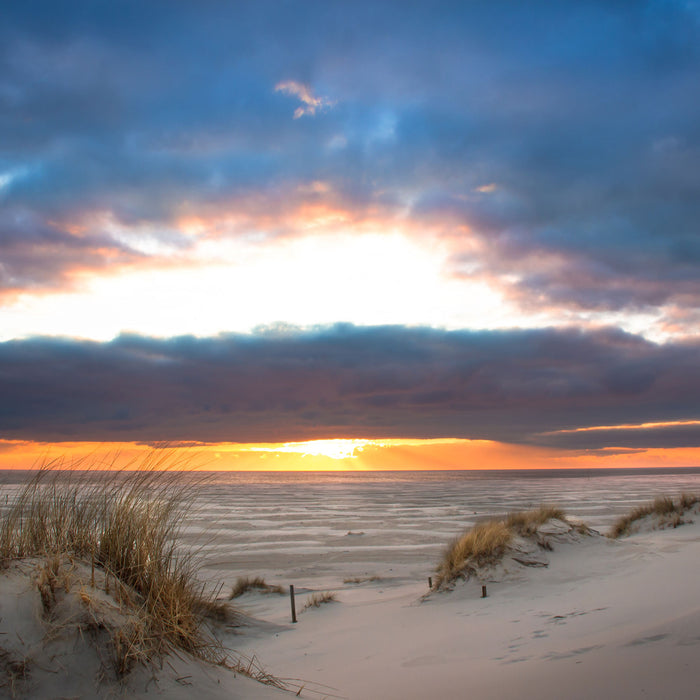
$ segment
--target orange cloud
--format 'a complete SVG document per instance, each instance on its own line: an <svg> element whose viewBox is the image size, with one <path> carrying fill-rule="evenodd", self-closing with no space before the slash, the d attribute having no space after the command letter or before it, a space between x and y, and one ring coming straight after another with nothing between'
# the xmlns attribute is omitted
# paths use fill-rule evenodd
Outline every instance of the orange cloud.
<svg viewBox="0 0 700 700"><path fill-rule="evenodd" d="M278 239L282 237L304 236L310 233L329 234L345 233L351 228L353 232L394 230L400 226L403 233L424 235L428 229L423 225L419 226L391 208L371 203L362 204L348 201L327 182L314 181L288 190L260 193L251 193L226 202L202 206L195 211L184 206L174 219L173 226L190 239L224 238L228 236L242 236L249 240Z"/></svg>
<svg viewBox="0 0 700 700"><path fill-rule="evenodd" d="M565 429L544 433L544 435L549 435L568 434L586 432L604 431L625 430L647 430L657 428L662 428L684 426L696 426L700 425L700 420L681 420L677 421L664 421L648 422L637 424L621 424L583 427L571 429Z"/></svg>
<svg viewBox="0 0 700 700"><path fill-rule="evenodd" d="M303 104L294 111L294 120L306 115L313 116L316 114L317 110L333 106L335 102L324 97L320 97L315 95L309 86L292 80L278 83L275 87L275 91L291 96L297 97Z"/></svg>

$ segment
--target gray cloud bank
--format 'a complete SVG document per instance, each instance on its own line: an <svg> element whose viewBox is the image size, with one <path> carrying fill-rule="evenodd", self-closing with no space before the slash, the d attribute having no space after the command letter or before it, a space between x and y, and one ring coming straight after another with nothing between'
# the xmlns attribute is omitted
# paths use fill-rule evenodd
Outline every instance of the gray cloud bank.
<svg viewBox="0 0 700 700"><path fill-rule="evenodd" d="M432 438L441 437L478 438L570 448L700 446L699 427L551 434L555 431L584 427L700 418L700 364L697 360L700 342L657 345L618 331L539 330L487 332L445 331L423 328L337 326L307 331L161 339L127 335L105 343L41 338L0 343L0 435L3 439L130 441L291 441L329 437L387 438L392 437Z"/></svg>

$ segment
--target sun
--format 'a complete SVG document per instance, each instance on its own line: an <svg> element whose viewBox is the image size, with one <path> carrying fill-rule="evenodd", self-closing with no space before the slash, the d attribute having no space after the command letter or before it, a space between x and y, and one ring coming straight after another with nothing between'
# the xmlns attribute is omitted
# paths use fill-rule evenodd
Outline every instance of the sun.
<svg viewBox="0 0 700 700"><path fill-rule="evenodd" d="M297 453L303 456L324 456L328 458L337 460L357 458L357 453L362 451L368 445L374 442L370 440L358 439L325 439L302 442L287 443L275 448L275 452L280 452Z"/></svg>
<svg viewBox="0 0 700 700"><path fill-rule="evenodd" d="M350 470L364 469L362 452L367 448L382 448L388 443L384 440L368 439L333 438L279 443L219 443L203 449L211 453L216 464L215 470L227 469L242 470L256 469L266 471Z"/></svg>

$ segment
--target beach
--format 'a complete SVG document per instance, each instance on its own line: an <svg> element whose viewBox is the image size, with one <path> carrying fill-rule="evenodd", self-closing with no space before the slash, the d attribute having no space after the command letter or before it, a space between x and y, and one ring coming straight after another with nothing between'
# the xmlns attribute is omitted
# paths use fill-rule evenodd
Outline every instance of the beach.
<svg viewBox="0 0 700 700"><path fill-rule="evenodd" d="M700 642L700 610L695 583L700 552L700 528L695 524L653 534L635 536L623 543L600 541L560 547L552 553L550 567L518 572L512 581L487 583L488 598L482 599L478 582L460 585L452 592L433 595L423 601L426 588L421 584L387 587L380 582L344 587L335 603L305 612L296 626L288 625L283 604L276 609L259 599L253 606L256 613L277 620L280 630L272 635L246 631L238 646L249 654L253 651L281 676L309 678L331 687L334 695L352 698L416 698L433 697L516 698L613 698L693 696L697 689L697 655Z"/></svg>
<svg viewBox="0 0 700 700"><path fill-rule="evenodd" d="M697 687L696 659L700 642L700 604L696 598L700 556L700 516L685 518L694 521L659 530L649 528L615 540L603 536L617 516L660 494L700 491L700 474L688 472L677 474L579 475L462 477L455 475L296 476L220 477L204 484L187 525L186 540L201 541L206 563L200 573L226 595L238 576L259 576L282 589L282 594L251 590L232 602L241 613L235 625L222 625L215 631L232 654L255 661L300 697L387 698L557 698L692 697ZM439 591L427 588L443 549L463 529L488 518L540 504L558 502L574 522L586 522L594 531L573 541L552 539L545 565L527 566L515 562ZM156 673L138 668L119 690L124 696L209 697L271 698L291 696L224 669L180 658ZM0 602L0 632L12 633L15 589L5 584ZM332 591L336 600L303 609L310 595ZM288 586L295 585L297 622L292 624ZM61 697L53 673L51 694L32 697ZM62 665L70 667L71 649L64 648Z"/></svg>
<svg viewBox="0 0 700 700"><path fill-rule="evenodd" d="M209 2L3 2L0 39L0 699L343 700L690 700L700 695L700 196L700 2L455 2L394 0Z"/></svg>

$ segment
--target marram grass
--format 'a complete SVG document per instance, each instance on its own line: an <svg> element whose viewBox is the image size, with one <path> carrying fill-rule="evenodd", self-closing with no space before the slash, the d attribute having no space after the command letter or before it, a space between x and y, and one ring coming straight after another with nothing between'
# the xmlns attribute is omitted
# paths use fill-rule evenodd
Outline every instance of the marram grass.
<svg viewBox="0 0 700 700"><path fill-rule="evenodd" d="M207 592L196 576L199 563L196 552L180 545L181 530L191 502L192 480L182 479L174 472L163 471L163 461L153 460L139 471L73 473L43 468L0 512L0 564L27 557L41 557L47 562L47 575L39 582L42 599L46 606L59 561L67 559L83 560L93 570L91 585L95 586L95 570L104 588L124 599L130 599L141 616L142 628L129 639L124 639L121 629L114 643L117 650L128 649L130 654L121 654L121 658L143 661L171 650L181 650L208 661L219 662L224 658L221 647L202 625L205 618L226 615L213 592ZM120 671L128 670L126 663L120 663Z"/></svg>
<svg viewBox="0 0 700 700"><path fill-rule="evenodd" d="M495 564L502 559L514 536L529 536L536 533L538 527L552 519L565 520L565 512L556 506L543 506L533 510L510 513L505 518L491 520L474 526L453 540L446 548L438 565L435 585L437 589L461 577L471 575L481 568Z"/></svg>
<svg viewBox="0 0 700 700"><path fill-rule="evenodd" d="M302 612L310 608L318 608L322 605L336 601L337 601L337 597L334 592L327 591L323 592L314 593L307 598L302 609Z"/></svg>
<svg viewBox="0 0 700 700"><path fill-rule="evenodd" d="M266 583L263 577L259 576L253 577L244 576L238 577L229 596L229 600L237 598L252 590L256 590L262 593L284 594L284 589L279 585Z"/></svg>
<svg viewBox="0 0 700 700"><path fill-rule="evenodd" d="M675 527L683 523L683 515L700 502L700 495L683 492L675 501L667 496L658 496L653 502L639 506L616 520L607 536L614 539L631 534L636 523L650 516L656 516L655 527Z"/></svg>

